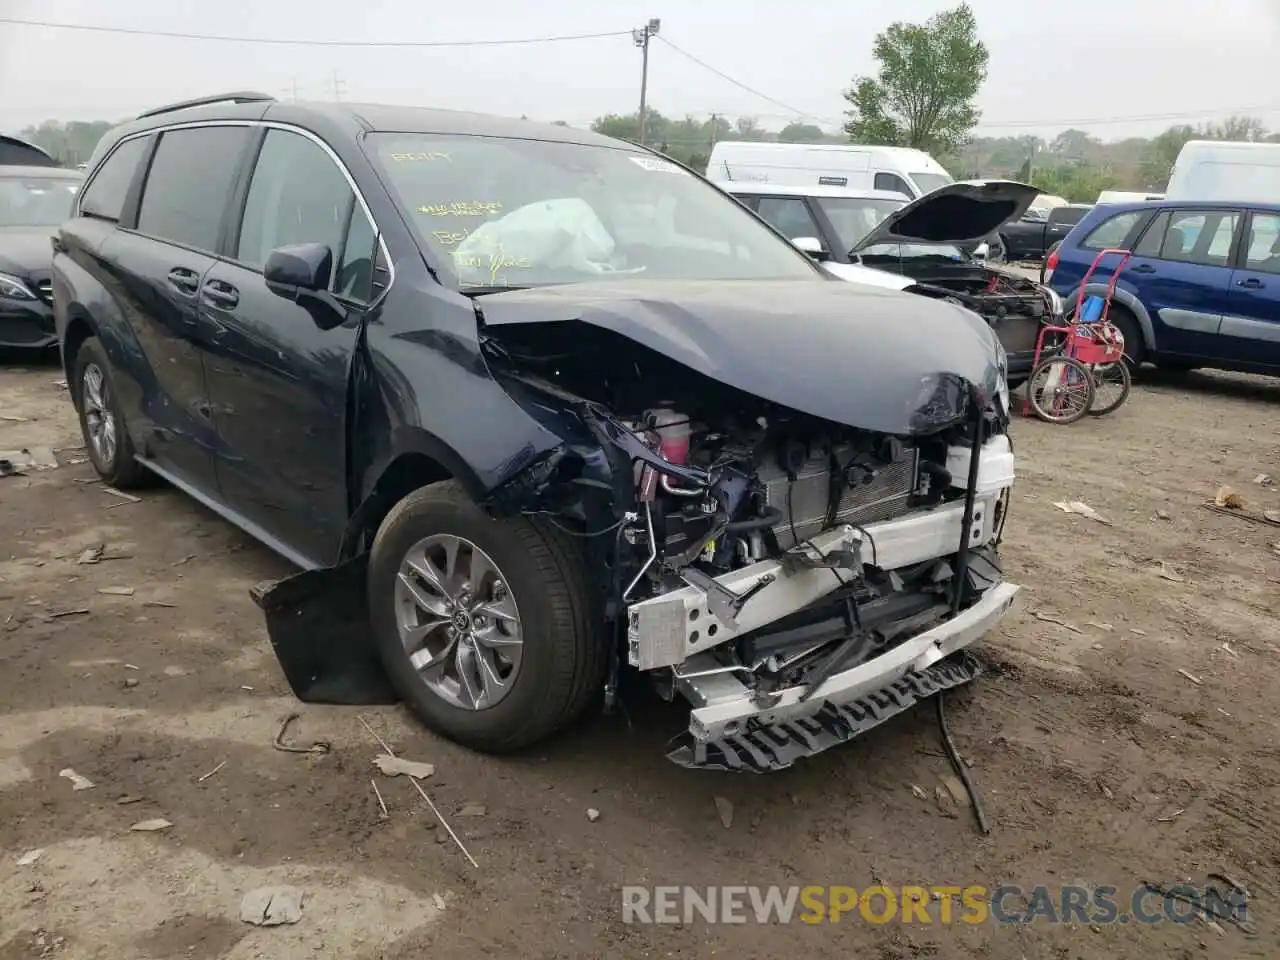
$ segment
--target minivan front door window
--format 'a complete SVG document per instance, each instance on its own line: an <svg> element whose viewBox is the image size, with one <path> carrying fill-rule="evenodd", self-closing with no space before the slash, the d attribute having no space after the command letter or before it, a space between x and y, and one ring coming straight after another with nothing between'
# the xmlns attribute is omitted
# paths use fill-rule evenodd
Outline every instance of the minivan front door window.
<svg viewBox="0 0 1280 960"><path fill-rule="evenodd" d="M342 253L342 242L354 195L342 174L322 149L306 137L288 131L273 129L267 132L250 185L237 246L237 259L246 265L260 269L264 266L271 251L282 246L306 243L319 243L328 246L337 262Z"/></svg>

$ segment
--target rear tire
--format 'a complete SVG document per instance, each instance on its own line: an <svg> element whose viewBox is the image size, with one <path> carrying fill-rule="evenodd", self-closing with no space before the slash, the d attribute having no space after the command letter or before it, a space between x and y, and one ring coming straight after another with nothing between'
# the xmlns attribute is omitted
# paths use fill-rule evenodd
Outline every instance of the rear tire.
<svg viewBox="0 0 1280 960"><path fill-rule="evenodd" d="M1131 374L1136 374L1146 358L1147 353L1141 329L1134 314L1127 308L1113 302L1108 312L1108 320L1118 328L1124 338L1124 358Z"/></svg>
<svg viewBox="0 0 1280 960"><path fill-rule="evenodd" d="M602 624L600 591L587 573L584 551L569 536L546 523L521 517L493 519L474 503L455 480L424 486L401 500L384 519L372 545L368 573L368 594L375 641L390 679L406 703L426 726L455 742L489 754L519 750L555 732L579 716L603 686L608 650ZM425 556L431 574L444 572L451 544L457 544L454 577L438 577L439 591L421 574ZM467 587L476 571L485 570L482 583L469 593ZM505 636L493 633L499 625L513 631ZM480 623L489 620L487 641ZM425 593L433 611L419 602Z"/></svg>
<svg viewBox="0 0 1280 960"><path fill-rule="evenodd" d="M1127 364L1123 362L1114 362L1108 364L1094 365L1090 372L1094 375L1095 397L1088 411L1091 416L1103 416L1112 412L1122 406L1127 399L1131 390L1131 376ZM1104 387L1117 389L1113 391L1102 392Z"/></svg>
<svg viewBox="0 0 1280 960"><path fill-rule="evenodd" d="M97 473L107 484L122 489L142 487L150 480L150 475L136 458L135 451L116 393L111 367L100 341L95 337L90 337L82 342L72 364L72 378L69 385L78 414L87 454Z"/></svg>

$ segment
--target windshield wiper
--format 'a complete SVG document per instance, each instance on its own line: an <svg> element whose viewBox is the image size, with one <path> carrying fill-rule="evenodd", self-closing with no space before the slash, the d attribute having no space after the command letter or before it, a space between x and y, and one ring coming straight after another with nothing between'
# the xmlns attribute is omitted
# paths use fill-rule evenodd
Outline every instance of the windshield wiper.
<svg viewBox="0 0 1280 960"><path fill-rule="evenodd" d="M481 296L490 294L529 289L527 286L513 285L467 285L459 287L459 292L468 296Z"/></svg>

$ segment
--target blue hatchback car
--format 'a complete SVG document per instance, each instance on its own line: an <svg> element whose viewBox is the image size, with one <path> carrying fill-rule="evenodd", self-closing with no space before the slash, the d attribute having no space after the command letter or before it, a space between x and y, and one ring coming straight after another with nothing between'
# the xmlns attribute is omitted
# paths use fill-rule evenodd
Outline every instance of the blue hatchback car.
<svg viewBox="0 0 1280 960"><path fill-rule="evenodd" d="M1164 369L1213 368L1280 375L1280 204L1241 204L1214 202L1159 201L1097 206L1073 228L1047 262L1050 286L1063 298L1069 312L1074 309L1080 285L1099 251L1109 248L1131 249L1133 255L1120 274L1110 316L1124 334L1127 355L1134 365L1149 361ZM1109 254L1090 278L1084 295L1103 295L1121 257Z"/></svg>

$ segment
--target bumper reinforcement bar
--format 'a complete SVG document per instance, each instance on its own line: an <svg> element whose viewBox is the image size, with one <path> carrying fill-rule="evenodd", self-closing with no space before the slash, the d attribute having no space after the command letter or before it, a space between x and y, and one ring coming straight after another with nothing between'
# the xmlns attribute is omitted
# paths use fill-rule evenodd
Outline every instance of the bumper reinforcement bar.
<svg viewBox="0 0 1280 960"><path fill-rule="evenodd" d="M687 733L676 739L678 746L667 755L670 760L684 767L735 771L766 772L787 768L796 761L849 741L938 693L967 683L982 674L981 662L966 651L962 651L919 672L911 672L884 688L842 705L827 702L815 715L755 727L746 733L700 742Z"/></svg>

